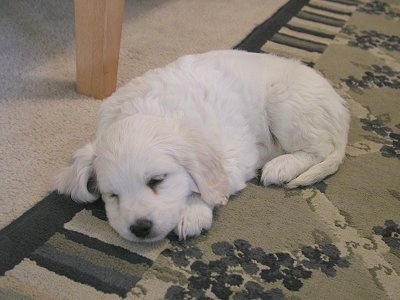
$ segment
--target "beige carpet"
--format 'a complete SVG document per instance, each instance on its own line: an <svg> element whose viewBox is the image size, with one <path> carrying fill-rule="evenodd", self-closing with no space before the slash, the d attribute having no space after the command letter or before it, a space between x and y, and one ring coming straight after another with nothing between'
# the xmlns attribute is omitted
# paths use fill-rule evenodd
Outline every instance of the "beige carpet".
<svg viewBox="0 0 400 300"><path fill-rule="evenodd" d="M73 31L73 1L60 0L56 1L44 0L32 1L14 0L0 2L0 167L2 174L0 180L0 229L5 226L39 201L48 193L52 176L61 167L67 164L71 153L90 138L94 130L95 118L100 102L77 94L74 89L75 69ZM231 48L240 42L257 25L272 15L287 0L238 0L224 1L202 0L127 0L123 28L119 75L119 85L149 69L163 65L184 54Z"/></svg>

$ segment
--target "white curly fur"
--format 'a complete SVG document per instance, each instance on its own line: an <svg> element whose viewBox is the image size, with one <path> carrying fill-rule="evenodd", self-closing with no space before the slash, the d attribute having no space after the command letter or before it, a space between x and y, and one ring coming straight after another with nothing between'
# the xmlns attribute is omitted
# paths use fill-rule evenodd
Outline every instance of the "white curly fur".
<svg viewBox="0 0 400 300"><path fill-rule="evenodd" d="M344 101L324 78L312 69L297 61L266 54L256 54L232 50L185 56L165 67L147 72L144 76L134 79L104 102L100 110L96 135L93 140L74 154L72 165L62 170L56 178L55 188L61 193L70 194L75 201L90 202L97 198L87 190L87 180L92 176L96 177L98 190L104 200L107 214L111 226L126 239L134 241L157 241L162 239L173 230L182 238L199 235L203 229L210 228L212 221L212 211L215 206L226 204L228 197L245 187L248 180L254 177L257 169L262 168L261 182L265 185L282 185L291 188L313 184L336 172L344 157L349 123L349 114Z"/></svg>

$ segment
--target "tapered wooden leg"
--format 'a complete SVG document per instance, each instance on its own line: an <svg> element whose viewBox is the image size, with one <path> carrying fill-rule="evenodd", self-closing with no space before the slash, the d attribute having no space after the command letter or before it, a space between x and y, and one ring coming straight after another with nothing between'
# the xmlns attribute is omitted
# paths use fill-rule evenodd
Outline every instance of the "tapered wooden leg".
<svg viewBox="0 0 400 300"><path fill-rule="evenodd" d="M76 50L77 92L100 99L104 99L113 93L116 88L121 35L125 0L75 0L75 32Z"/></svg>

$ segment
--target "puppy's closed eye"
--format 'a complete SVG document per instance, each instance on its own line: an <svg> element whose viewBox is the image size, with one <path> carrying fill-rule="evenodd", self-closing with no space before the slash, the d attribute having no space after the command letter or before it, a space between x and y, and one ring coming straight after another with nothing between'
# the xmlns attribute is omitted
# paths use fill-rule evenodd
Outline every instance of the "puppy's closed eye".
<svg viewBox="0 0 400 300"><path fill-rule="evenodd" d="M114 193L106 193L102 194L102 197L104 201L117 201L118 204L119 202L119 195L118 195Z"/></svg>
<svg viewBox="0 0 400 300"><path fill-rule="evenodd" d="M149 179L146 184L148 187L154 191L157 186L163 182L166 176L167 175L158 175Z"/></svg>

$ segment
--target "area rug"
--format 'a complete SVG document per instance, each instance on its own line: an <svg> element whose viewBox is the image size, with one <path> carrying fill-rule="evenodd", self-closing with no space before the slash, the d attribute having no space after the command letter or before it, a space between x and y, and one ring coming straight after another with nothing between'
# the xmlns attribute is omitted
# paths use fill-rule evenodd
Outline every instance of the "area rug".
<svg viewBox="0 0 400 300"><path fill-rule="evenodd" d="M255 177L242 192L232 197L228 205L215 211L215 220L212 228L197 238L181 241L171 234L165 241L155 244L138 244L127 242L117 235L107 223L102 201L87 205L78 205L68 198L53 192L22 216L0 231L0 299L298 299L400 299L400 39L400 8L396 1L313 0L309 1L292 0L286 3L271 17L248 33L235 48L256 52L270 52L299 59L324 74L347 101L352 113L351 127L345 162L337 173L312 187L292 190L276 187L263 187Z"/></svg>

